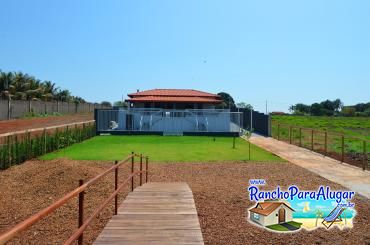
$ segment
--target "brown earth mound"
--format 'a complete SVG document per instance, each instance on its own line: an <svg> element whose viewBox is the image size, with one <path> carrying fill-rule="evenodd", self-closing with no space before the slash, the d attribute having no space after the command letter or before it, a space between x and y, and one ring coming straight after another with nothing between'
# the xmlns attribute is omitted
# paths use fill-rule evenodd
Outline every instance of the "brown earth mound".
<svg viewBox="0 0 370 245"><path fill-rule="evenodd" d="M198 212L204 239L206 244L361 244L370 243L370 200L357 195L354 200L358 214L354 220L354 228L342 230L335 228L330 230L320 229L310 232L303 230L296 233L284 234L273 233L250 224L247 220L247 209L253 204L248 199L246 190L249 179L262 178L267 181L266 189L271 189L279 185L283 188L295 183L303 190L317 189L321 185L329 185L333 189L342 189L344 188L290 163L250 163L229 162L225 163L194 163L154 164L150 165L150 180L167 182L178 181L186 181L192 188ZM113 163L103 163L99 162L83 161L55 160L53 161L30 161L22 165L13 167L0 173L0 232L22 220L46 206L76 187L80 178L88 179L96 175ZM16 239L12 240L11 244L60 244L69 237L77 226L77 200L75 199L49 217L44 219L28 231L24 232ZM86 217L110 194L113 187L113 175L109 175L98 185L93 186L86 194ZM95 221L84 234L85 242L90 243L96 238L112 214L114 205L110 205ZM122 181L129 171L129 166L125 165L120 171ZM129 192L127 187L124 193Z"/></svg>

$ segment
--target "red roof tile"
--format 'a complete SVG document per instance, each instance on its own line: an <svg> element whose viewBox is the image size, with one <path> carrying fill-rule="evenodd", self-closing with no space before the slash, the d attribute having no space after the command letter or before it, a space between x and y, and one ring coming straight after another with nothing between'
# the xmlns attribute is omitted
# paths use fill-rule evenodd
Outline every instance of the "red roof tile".
<svg viewBox="0 0 370 245"><path fill-rule="evenodd" d="M134 102L174 102L195 103L213 103L217 104L223 102L219 99L214 97L203 97L189 96L185 97L179 96L138 96L140 97L136 97L128 99L125 101Z"/></svg>
<svg viewBox="0 0 370 245"><path fill-rule="evenodd" d="M200 91L191 89L151 89L153 90L148 90L135 93L128 94L129 97L150 96L162 96L181 97L211 97L220 98L218 95Z"/></svg>

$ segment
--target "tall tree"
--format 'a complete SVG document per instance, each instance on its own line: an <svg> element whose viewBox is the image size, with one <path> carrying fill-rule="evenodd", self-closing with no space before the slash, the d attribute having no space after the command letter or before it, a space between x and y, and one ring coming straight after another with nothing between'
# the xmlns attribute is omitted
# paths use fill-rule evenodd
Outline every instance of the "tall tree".
<svg viewBox="0 0 370 245"><path fill-rule="evenodd" d="M228 108L232 109L236 108L235 102L231 95L225 92L219 92L221 93L216 94L220 96L223 102L220 106L217 107L221 108L219 107L224 108Z"/></svg>

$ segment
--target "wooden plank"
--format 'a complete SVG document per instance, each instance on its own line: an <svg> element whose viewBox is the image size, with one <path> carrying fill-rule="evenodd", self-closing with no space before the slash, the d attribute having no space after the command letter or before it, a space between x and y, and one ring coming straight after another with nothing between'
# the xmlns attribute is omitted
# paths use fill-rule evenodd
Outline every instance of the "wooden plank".
<svg viewBox="0 0 370 245"><path fill-rule="evenodd" d="M163 245L168 244L204 244L192 192L187 183L147 183L130 193L118 209L118 215L114 216L108 223L97 239L93 244L159 244Z"/></svg>

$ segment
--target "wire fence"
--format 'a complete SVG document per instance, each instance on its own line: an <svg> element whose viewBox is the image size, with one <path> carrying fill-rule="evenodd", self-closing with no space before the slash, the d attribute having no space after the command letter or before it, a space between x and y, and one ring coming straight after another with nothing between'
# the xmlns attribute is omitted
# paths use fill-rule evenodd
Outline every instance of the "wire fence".
<svg viewBox="0 0 370 245"><path fill-rule="evenodd" d="M272 124L272 137L279 140L311 150L349 164L362 168L363 170L370 169L370 141L368 140L350 136L335 132L295 126L284 124L276 124Z"/></svg>

